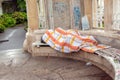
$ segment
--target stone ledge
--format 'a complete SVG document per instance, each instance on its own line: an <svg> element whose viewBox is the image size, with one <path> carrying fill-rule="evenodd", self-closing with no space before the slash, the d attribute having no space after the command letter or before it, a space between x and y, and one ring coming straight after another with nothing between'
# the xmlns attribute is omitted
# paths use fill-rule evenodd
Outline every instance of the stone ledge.
<svg viewBox="0 0 120 80"><path fill-rule="evenodd" d="M101 36L108 37L116 39L119 39L120 41L120 35L119 31L108 31L97 29L90 29L92 30L80 31L83 35L84 34L90 35Z"/></svg>
<svg viewBox="0 0 120 80"><path fill-rule="evenodd" d="M32 56L36 57L34 56L41 56L56 57L69 58L77 60L81 60L86 62L90 62L100 68L108 74L110 75L108 76L111 76L114 80L115 76L115 70L112 64L105 58L101 56L99 56L96 54L91 54L86 52L80 51L76 53L64 54L66 53L61 53L57 51L56 51L53 49L49 47L42 47L38 48L36 47L32 47L32 52L33 50L32 54L31 52Z"/></svg>

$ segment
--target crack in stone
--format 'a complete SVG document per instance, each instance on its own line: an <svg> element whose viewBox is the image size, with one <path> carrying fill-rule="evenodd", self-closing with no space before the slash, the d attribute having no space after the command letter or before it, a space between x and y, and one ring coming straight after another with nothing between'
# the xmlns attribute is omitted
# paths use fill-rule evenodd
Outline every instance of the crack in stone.
<svg viewBox="0 0 120 80"><path fill-rule="evenodd" d="M63 68L69 65L71 65L71 63L67 64L66 64L62 66L58 67L53 70L50 71L55 71L61 68Z"/></svg>
<svg viewBox="0 0 120 80"><path fill-rule="evenodd" d="M11 69L13 62L13 58L11 58L11 61L10 59L9 64L6 64L8 68L9 66Z"/></svg>
<svg viewBox="0 0 120 80"><path fill-rule="evenodd" d="M33 56L29 56L29 58L22 64L23 65L19 67L24 67L26 65L24 64L28 64L27 63L32 57Z"/></svg>
<svg viewBox="0 0 120 80"><path fill-rule="evenodd" d="M56 72L55 73L59 75L62 80L64 80L64 78L60 73Z"/></svg>

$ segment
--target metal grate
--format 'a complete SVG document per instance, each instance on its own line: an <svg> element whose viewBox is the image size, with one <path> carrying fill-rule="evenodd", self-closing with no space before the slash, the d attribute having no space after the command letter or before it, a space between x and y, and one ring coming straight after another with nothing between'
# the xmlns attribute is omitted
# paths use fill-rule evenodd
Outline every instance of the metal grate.
<svg viewBox="0 0 120 80"><path fill-rule="evenodd" d="M98 28L104 28L104 0L92 0L92 4L93 12L93 27Z"/></svg>
<svg viewBox="0 0 120 80"><path fill-rule="evenodd" d="M45 7L45 0L38 0L38 4L39 14L38 12L39 16L39 22L40 20L39 24L39 28L46 28L46 20Z"/></svg>

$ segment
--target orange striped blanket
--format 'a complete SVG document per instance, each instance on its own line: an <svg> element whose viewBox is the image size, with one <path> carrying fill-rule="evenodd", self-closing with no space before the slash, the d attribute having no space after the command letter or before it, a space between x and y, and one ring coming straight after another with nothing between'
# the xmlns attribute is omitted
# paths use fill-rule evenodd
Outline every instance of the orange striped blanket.
<svg viewBox="0 0 120 80"><path fill-rule="evenodd" d="M48 44L49 46L58 51L66 53L77 52L80 50L82 50L88 52L93 53L97 50L101 49L108 48L108 46L102 44L98 44L98 43L93 36L84 36L80 35L79 31L71 30L64 30L60 28L56 28L55 30L47 30L43 36L42 35L42 40Z"/></svg>

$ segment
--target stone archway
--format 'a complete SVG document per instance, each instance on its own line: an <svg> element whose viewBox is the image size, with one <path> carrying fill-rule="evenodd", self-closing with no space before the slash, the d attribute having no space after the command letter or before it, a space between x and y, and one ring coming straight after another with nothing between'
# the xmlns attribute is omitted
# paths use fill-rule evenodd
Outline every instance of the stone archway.
<svg viewBox="0 0 120 80"><path fill-rule="evenodd" d="M13 0L2 0L1 4L2 6L2 13L12 13L16 11L17 9L17 1Z"/></svg>

